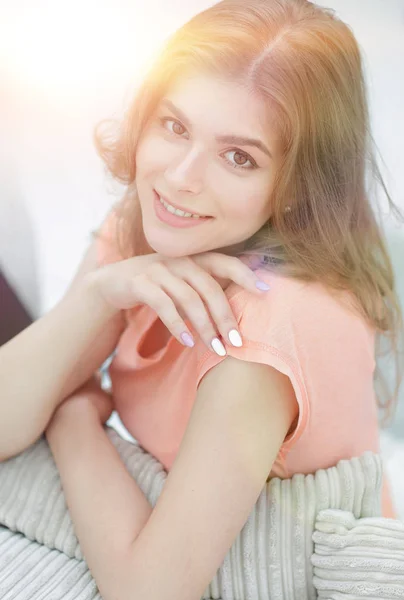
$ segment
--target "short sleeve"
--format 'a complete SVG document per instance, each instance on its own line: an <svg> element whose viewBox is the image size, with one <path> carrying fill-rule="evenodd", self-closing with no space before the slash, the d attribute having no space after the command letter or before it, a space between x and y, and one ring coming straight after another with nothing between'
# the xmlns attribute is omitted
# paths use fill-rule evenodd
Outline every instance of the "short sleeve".
<svg viewBox="0 0 404 600"><path fill-rule="evenodd" d="M361 317L352 310L352 303L344 297L339 300L331 296L321 284L300 281L259 270L259 277L270 285L271 290L259 297L243 289L229 294L229 302L238 323L244 346L237 348L226 342L226 350L229 355L242 360L267 364L290 378L299 407L297 422L284 440L283 451L290 451L308 426L312 411L322 412L326 420L327 401L335 412L334 396L329 390L340 391L344 397L343 383L351 387L349 398L358 386L358 393L363 393L363 381L371 381L374 362L372 350L372 336ZM217 356L208 350L201 352L197 362L197 385L211 368L226 358Z"/></svg>
<svg viewBox="0 0 404 600"><path fill-rule="evenodd" d="M118 220L115 205L108 213L104 220L96 233L97 263L99 267L122 260L123 258L119 252L117 246L117 224Z"/></svg>

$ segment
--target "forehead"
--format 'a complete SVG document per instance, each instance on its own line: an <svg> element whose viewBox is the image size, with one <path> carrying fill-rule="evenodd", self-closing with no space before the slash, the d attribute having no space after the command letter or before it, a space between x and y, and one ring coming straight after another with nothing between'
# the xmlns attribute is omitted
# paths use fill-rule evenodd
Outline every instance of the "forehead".
<svg viewBox="0 0 404 600"><path fill-rule="evenodd" d="M248 90L239 83L225 80L209 74L194 72L175 81L161 100L168 99L181 110L196 129L201 128L204 132L213 136L223 134L232 134L249 137L259 137L264 138L273 143L275 139L275 131L273 125L273 118L268 103L262 98Z"/></svg>

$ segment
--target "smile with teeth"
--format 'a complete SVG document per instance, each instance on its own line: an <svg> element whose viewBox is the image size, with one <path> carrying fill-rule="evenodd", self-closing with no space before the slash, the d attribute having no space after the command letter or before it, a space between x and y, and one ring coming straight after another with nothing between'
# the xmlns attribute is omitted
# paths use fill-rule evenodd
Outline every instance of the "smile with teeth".
<svg viewBox="0 0 404 600"><path fill-rule="evenodd" d="M172 206L165 201L159 196L160 201L166 209L169 212L178 216L186 218L197 218L195 219L204 218L209 218L202 215L196 215L191 213L185 212L179 209L177 209Z"/></svg>

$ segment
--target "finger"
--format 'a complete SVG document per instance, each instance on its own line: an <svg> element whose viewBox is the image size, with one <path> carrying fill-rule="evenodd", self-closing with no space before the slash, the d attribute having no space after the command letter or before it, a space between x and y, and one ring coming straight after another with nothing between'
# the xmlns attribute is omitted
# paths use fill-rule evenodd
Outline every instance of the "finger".
<svg viewBox="0 0 404 600"><path fill-rule="evenodd" d="M184 276L185 280L197 293L207 307L208 312L222 338L234 346L238 347L242 346L242 338L238 327L238 323L230 305L227 297L220 284L207 272L198 266Z"/></svg>
<svg viewBox="0 0 404 600"><path fill-rule="evenodd" d="M134 292L139 302L146 304L154 310L167 328L172 334L182 345L190 347L194 346L194 340L191 332L184 321L181 317L172 298L158 285L145 274L140 274L135 277L133 282Z"/></svg>
<svg viewBox="0 0 404 600"><path fill-rule="evenodd" d="M211 316L206 306L197 291L187 282L182 277L186 276L187 267L185 269L183 263L180 268L186 272L178 276L172 273L170 269L160 263L156 263L148 272L148 276L163 289L174 302L176 306L181 308L187 315L193 325L208 348L221 356L226 354L225 349L212 322ZM190 276L192 271L198 270L201 276L209 278L219 289L223 293L219 285L208 275L201 269L190 263L191 267ZM178 263L176 267L178 270Z"/></svg>
<svg viewBox="0 0 404 600"><path fill-rule="evenodd" d="M270 289L268 284L260 279L252 269L239 258L215 252L207 252L192 257L197 264L214 277L218 277L224 279L229 279L242 287L256 294L262 294Z"/></svg>

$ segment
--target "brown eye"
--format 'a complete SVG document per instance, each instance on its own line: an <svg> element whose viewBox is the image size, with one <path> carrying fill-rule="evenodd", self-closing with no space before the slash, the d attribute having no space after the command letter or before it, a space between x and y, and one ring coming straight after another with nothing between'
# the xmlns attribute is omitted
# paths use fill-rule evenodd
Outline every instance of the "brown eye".
<svg viewBox="0 0 404 600"><path fill-rule="evenodd" d="M173 123L173 132L178 135L182 135L183 131L180 131L184 129L183 128L181 124L179 122L175 121ZM178 130L179 128L179 132Z"/></svg>
<svg viewBox="0 0 404 600"><path fill-rule="evenodd" d="M224 153L224 157L227 154L232 154L233 158L230 160L225 157L226 162L228 162L233 168L238 169L248 170L257 169L258 167L257 163L247 154L238 150L234 149Z"/></svg>
<svg viewBox="0 0 404 600"><path fill-rule="evenodd" d="M164 118L160 118L160 122L163 127L168 130L169 133L172 133L177 136L181 136L185 132L185 128L183 127L181 123L171 118L163 117ZM171 129L166 127L167 124L173 124ZM179 127L180 131L177 131Z"/></svg>
<svg viewBox="0 0 404 600"><path fill-rule="evenodd" d="M235 152L234 155L234 159L237 164L241 166L243 166L248 159L246 155L239 152Z"/></svg>

